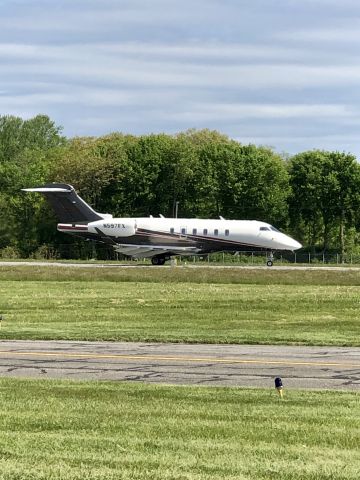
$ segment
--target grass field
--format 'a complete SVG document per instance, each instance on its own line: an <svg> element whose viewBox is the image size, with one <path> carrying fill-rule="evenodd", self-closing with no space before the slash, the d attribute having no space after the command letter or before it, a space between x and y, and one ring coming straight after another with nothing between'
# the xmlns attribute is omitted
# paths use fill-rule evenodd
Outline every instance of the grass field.
<svg viewBox="0 0 360 480"><path fill-rule="evenodd" d="M87 268L55 267L19 266L0 266L0 280L30 281L34 280L45 281L82 281L97 280L101 281L105 280L118 283L129 282L170 283L198 283L231 284L288 285L322 285L345 286L360 286L360 271L354 268L346 270L309 269L277 270L269 268L260 269L223 267L214 268L202 267L195 268L191 266L171 268L167 267L139 266L128 268L113 266Z"/></svg>
<svg viewBox="0 0 360 480"><path fill-rule="evenodd" d="M14 267L2 267L0 271L0 311L5 317L0 334L0 338L35 339L70 339L186 342L333 345L360 345L360 322L358 316L360 301L360 272L304 271L240 270L236 269L146 268L124 269L112 268L92 269Z"/></svg>
<svg viewBox="0 0 360 480"><path fill-rule="evenodd" d="M281 402L274 390L155 386L124 383L99 383L0 379L0 480L49 480L176 479L187 480L248 479L305 480L358 479L360 468L360 400L358 394L346 392L289 391Z"/></svg>

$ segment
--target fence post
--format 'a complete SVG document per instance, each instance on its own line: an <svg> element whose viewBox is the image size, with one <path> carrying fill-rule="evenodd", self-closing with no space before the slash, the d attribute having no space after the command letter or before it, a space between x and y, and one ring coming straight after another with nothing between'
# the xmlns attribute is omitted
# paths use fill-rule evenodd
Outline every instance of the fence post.
<svg viewBox="0 0 360 480"><path fill-rule="evenodd" d="M294 256L294 262L296 265L297 261L297 255L295 251Z"/></svg>
<svg viewBox="0 0 360 480"><path fill-rule="evenodd" d="M308 262L310 265L311 261L311 254L309 251L308 255L308 259L310 260Z"/></svg>

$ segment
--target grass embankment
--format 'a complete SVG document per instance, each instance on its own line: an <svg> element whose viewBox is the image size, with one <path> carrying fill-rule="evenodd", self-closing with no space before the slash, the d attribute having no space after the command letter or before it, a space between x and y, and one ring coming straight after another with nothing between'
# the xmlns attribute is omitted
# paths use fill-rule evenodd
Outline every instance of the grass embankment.
<svg viewBox="0 0 360 480"><path fill-rule="evenodd" d="M197 479L254 479L357 480L360 468L360 403L358 394L347 392L319 392L289 391L283 401L279 400L274 391L259 389L244 389L192 387L171 387L134 384L15 380L0 379L0 479L42 480L125 479Z"/></svg>
<svg viewBox="0 0 360 480"><path fill-rule="evenodd" d="M296 271L286 272L266 270L198 269L183 268L175 269L148 268L130 269L96 269L7 267L0 269L0 313L5 315L0 338L37 339L68 339L141 341L286 344L331 345L360 345L360 323L358 316L360 301L360 272Z"/></svg>

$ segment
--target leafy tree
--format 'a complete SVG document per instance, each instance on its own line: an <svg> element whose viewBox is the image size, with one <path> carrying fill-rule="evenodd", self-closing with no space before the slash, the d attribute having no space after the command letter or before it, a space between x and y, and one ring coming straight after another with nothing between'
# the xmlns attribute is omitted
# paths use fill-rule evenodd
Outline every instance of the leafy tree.
<svg viewBox="0 0 360 480"><path fill-rule="evenodd" d="M32 119L26 120L10 116L0 116L0 189L1 195L0 202L2 206L0 216L2 234L1 245L7 244L20 245L27 250L41 241L41 235L39 226L41 222L39 214L42 203L40 196L25 196L20 188L41 184L49 178L50 164L50 158L52 150L65 144L65 139L60 134L61 128L56 126L47 116L39 115Z"/></svg>
<svg viewBox="0 0 360 480"><path fill-rule="evenodd" d="M286 226L288 213L287 201L290 192L288 174L285 164L281 157L268 148L251 145L238 146L237 159L237 168L235 182L230 188L233 193L234 199L234 211L233 216L237 218L252 218L267 221L275 224L279 226Z"/></svg>
<svg viewBox="0 0 360 480"><path fill-rule="evenodd" d="M239 219L256 218L275 223L279 225L285 225L287 220L287 198L289 194L289 188L288 175L285 164L281 157L268 149L251 145L244 146L230 139L215 132L204 131L202 136L197 132L192 132L188 135L196 146L199 159L194 170L194 214L207 217L223 215L229 218ZM195 142L191 135L195 136Z"/></svg>
<svg viewBox="0 0 360 480"><path fill-rule="evenodd" d="M12 116L0 116L0 165L9 162L20 162L24 151L29 150L47 151L65 143L65 139L61 134L62 128L58 126L45 115L37 115L36 117L26 120Z"/></svg>
<svg viewBox="0 0 360 480"><path fill-rule="evenodd" d="M169 135L162 134L158 135L144 135L127 142L126 149L128 161L128 174L123 179L123 187L122 194L130 214L139 216L153 214L163 214L167 216L174 216L175 202L179 200L182 213L189 207L188 200L189 177L191 177L194 160L194 154L192 146L182 138L176 138Z"/></svg>
<svg viewBox="0 0 360 480"><path fill-rule="evenodd" d="M101 209L102 196L104 188L117 176L117 164L118 160L116 156L110 153L110 148L111 140L106 137L102 138L88 137L77 137L68 141L65 147L57 151L53 158L53 162L51 176L52 181L56 182L72 184L94 208Z"/></svg>
<svg viewBox="0 0 360 480"><path fill-rule="evenodd" d="M337 226L339 234L338 241L341 253L344 253L345 245L344 229L346 225L350 227L353 223L359 207L360 197L360 168L353 155L344 153L314 150L296 155L291 160L289 164L290 181L292 192L290 203L290 212L291 222L293 226L302 224L308 231L307 239L310 244L314 244L317 239L317 232L322 231L323 249L327 250L330 245L332 227Z"/></svg>

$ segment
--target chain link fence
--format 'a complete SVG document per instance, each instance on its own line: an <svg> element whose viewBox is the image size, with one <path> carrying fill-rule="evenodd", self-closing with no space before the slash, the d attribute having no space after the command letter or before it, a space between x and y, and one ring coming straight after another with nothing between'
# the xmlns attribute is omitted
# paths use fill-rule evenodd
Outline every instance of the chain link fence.
<svg viewBox="0 0 360 480"><path fill-rule="evenodd" d="M274 252L274 264L286 265L287 264L317 265L322 264L326 265L356 264L360 264L360 255L356 255L350 254L341 256L339 253L321 253L299 252ZM224 252L214 253L207 256L182 257L180 261L205 262L210 263L233 264L241 264L256 265L265 264L268 258L266 252L257 252L247 251L233 254L225 253Z"/></svg>

